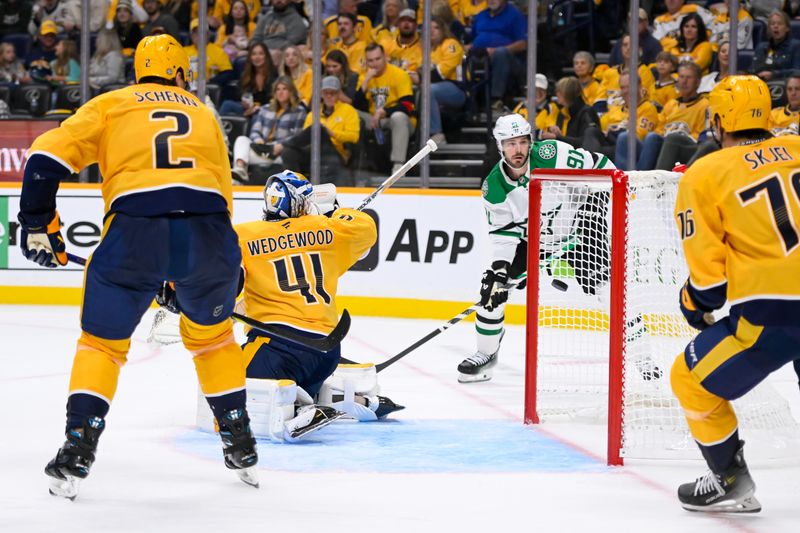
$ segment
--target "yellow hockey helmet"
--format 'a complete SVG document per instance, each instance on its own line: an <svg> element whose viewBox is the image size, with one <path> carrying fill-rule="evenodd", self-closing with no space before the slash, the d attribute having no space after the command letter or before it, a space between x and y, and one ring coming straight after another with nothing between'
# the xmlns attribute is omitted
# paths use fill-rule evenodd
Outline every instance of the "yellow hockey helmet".
<svg viewBox="0 0 800 533"><path fill-rule="evenodd" d="M145 77L154 76L170 80L175 79L179 69L183 70L183 77L187 84L191 81L192 76L189 59L184 49L175 38L168 34L162 34L146 37L139 42L134 55L134 64L136 81L138 82Z"/></svg>
<svg viewBox="0 0 800 533"><path fill-rule="evenodd" d="M759 129L768 130L771 107L771 98L770 91L766 83L755 75L735 75L725 77L711 92L709 96L710 115L712 119L719 117L721 126L725 131L730 132L753 129Z"/></svg>

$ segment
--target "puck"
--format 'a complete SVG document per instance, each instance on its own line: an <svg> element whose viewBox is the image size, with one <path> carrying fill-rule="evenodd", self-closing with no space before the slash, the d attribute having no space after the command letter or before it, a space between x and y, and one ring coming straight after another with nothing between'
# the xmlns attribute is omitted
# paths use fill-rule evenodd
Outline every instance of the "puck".
<svg viewBox="0 0 800 533"><path fill-rule="evenodd" d="M567 283L557 279L554 279L551 284L554 288L558 290L563 292L567 291L568 287Z"/></svg>

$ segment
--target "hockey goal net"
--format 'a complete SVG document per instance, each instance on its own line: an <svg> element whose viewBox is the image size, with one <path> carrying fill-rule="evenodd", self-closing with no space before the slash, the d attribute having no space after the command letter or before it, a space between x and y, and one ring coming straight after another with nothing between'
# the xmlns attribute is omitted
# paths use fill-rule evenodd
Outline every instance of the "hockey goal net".
<svg viewBox="0 0 800 533"><path fill-rule="evenodd" d="M671 391L669 374L672 362L698 332L687 325L678 307L678 292L688 275L673 214L680 173L661 171L633 172L579 170L536 170L530 184L529 243L528 265L539 263L539 268L530 268L527 301L525 423L559 419L608 423L608 464L622 464L623 457L662 458L698 457L679 405ZM786 400L765 382L734 404L743 434L749 440L768 441L767 447L781 457L781 449L793 450L789 442L797 442L798 428Z"/></svg>

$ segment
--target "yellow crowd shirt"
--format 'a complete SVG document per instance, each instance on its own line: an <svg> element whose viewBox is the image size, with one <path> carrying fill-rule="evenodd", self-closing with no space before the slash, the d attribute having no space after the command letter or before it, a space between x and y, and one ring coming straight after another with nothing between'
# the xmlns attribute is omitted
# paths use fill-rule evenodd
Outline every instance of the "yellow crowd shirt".
<svg viewBox="0 0 800 533"><path fill-rule="evenodd" d="M387 63L386 69L382 75L371 78L367 84L365 95L368 101L370 113L374 113L377 108L394 106L401 97L413 95L411 80L407 73L398 67ZM412 115L411 119L412 125L416 125L416 120ZM363 76L359 78L359 87L363 86L362 85Z"/></svg>
<svg viewBox="0 0 800 533"><path fill-rule="evenodd" d="M652 100L662 107L664 107L668 101L679 98L680 94L677 89L677 76L674 74L672 79L666 82L658 81L655 82L654 89L652 95Z"/></svg>
<svg viewBox="0 0 800 533"><path fill-rule="evenodd" d="M312 88L312 81L313 71L311 68L307 68L303 73L298 76L298 78L293 78L293 82L299 94L300 98L305 104L309 104L311 102Z"/></svg>
<svg viewBox="0 0 800 533"><path fill-rule="evenodd" d="M657 129L659 123L658 112L654 104L651 101L647 100L640 103L637 108L637 137L641 142L648 133L654 132L658 133ZM612 132L626 131L628 127L628 107L624 106L613 106L609 108L608 112L601 117L601 128L603 133L607 135Z"/></svg>
<svg viewBox="0 0 800 533"><path fill-rule="evenodd" d="M372 24L369 18L363 15L357 15L357 21L354 32L356 39L365 43L365 45L373 41L373 29ZM323 30L326 36L326 40L331 44L341 41L338 31L338 15L332 15L323 21Z"/></svg>
<svg viewBox="0 0 800 533"><path fill-rule="evenodd" d="M360 134L360 120L357 112L353 106L343 102L336 102L333 112L327 117L323 112L320 116L320 121L321 125L327 128L333 144L335 148L345 161L348 161L350 157L349 151L345 149L344 144L348 143L353 144L357 142ZM312 123L313 115L308 113L305 120L304 128L310 127Z"/></svg>
<svg viewBox="0 0 800 533"><path fill-rule="evenodd" d="M800 259L797 223L800 219L800 206L796 178L800 161L800 136L784 136L771 138L760 142L725 148L699 159L686 172L679 183L675 212L692 285L700 291L721 287L727 282L727 299L732 304L758 299L786 299L797 300L800 296L800 277L793 274L800 271Z"/></svg>
<svg viewBox="0 0 800 533"><path fill-rule="evenodd" d="M799 132L798 127L800 119L800 109L793 111L787 105L772 110L770 117L769 127L772 134L776 136L791 135L798 135Z"/></svg>
<svg viewBox="0 0 800 533"><path fill-rule="evenodd" d="M605 88L602 84L600 79L592 77L585 85L582 82L582 89L584 101L591 107L595 102L605 100L606 96L606 92Z"/></svg>
<svg viewBox="0 0 800 533"><path fill-rule="evenodd" d="M228 56L220 45L212 43L207 43L206 56L206 76L208 80L221 73L232 69L232 65ZM195 45L184 46L184 48L190 60L194 65L197 61L198 51Z"/></svg>
<svg viewBox="0 0 800 533"><path fill-rule="evenodd" d="M678 132L682 132L696 140L698 140L700 133L708 128L708 119L707 115L708 101L704 96L698 96L689 102L685 102L680 98L667 102L659 116L661 125L665 135Z"/></svg>
<svg viewBox="0 0 800 533"><path fill-rule="evenodd" d="M445 40L431 52L431 62L435 67L441 77L446 80L456 80L461 81L462 77L461 68L464 55L463 46L455 39L449 38Z"/></svg>
<svg viewBox="0 0 800 533"><path fill-rule="evenodd" d="M385 42L384 48L387 59L390 63L402 69L407 72L416 72L419 68L422 62L422 46L418 35L412 43L406 44L399 43L399 36L393 40Z"/></svg>
<svg viewBox="0 0 800 533"><path fill-rule="evenodd" d="M230 0L216 0L211 15L217 18L224 26L224 19L230 12L232 1ZM249 19L253 22L255 22L261 9L261 0L243 0L244 3L248 11ZM192 9L192 18L198 18L198 2L193 2Z"/></svg>
<svg viewBox="0 0 800 533"><path fill-rule="evenodd" d="M350 70L357 73L362 74L366 71L366 64L365 51L367 43L357 40L353 41L353 43L349 45L339 40L330 47L329 50L341 50L347 57Z"/></svg>
<svg viewBox="0 0 800 533"><path fill-rule="evenodd" d="M614 106L620 106L623 102L621 94L619 82L622 66L618 65L605 71L602 76L602 85L606 92L605 100L606 99L609 107ZM655 80L651 70L646 64L640 64L638 68L638 74L641 82L641 86L646 89L647 95L651 95L655 90Z"/></svg>
<svg viewBox="0 0 800 533"><path fill-rule="evenodd" d="M150 215L163 214L179 209L191 211L191 205L181 206L181 199L208 195L218 195L230 213L232 209L230 164L223 135L212 111L188 91L175 87L147 83L133 85L99 95L82 106L59 126L39 136L30 148L30 154L40 152L60 162L76 172L97 161L103 180L101 187L104 203L104 212L120 211L141 215L139 209L145 204ZM121 206L138 206L133 212Z"/></svg>
<svg viewBox="0 0 800 533"><path fill-rule="evenodd" d="M559 112L559 106L555 103L549 100L537 113L535 125L537 130L546 130L548 127L556 124L556 120ZM522 115L525 120L528 120L528 114L526 104L524 101L518 104L512 112Z"/></svg>
<svg viewBox="0 0 800 533"><path fill-rule="evenodd" d="M240 224L235 227L239 240L245 273L244 298L247 315L261 322L283 324L305 331L327 334L335 327L338 319L336 296L339 278L377 241L376 224L369 215L360 211L342 208L335 211L330 218L320 215L310 215L278 221L257 221Z"/></svg>
<svg viewBox="0 0 800 533"><path fill-rule="evenodd" d="M693 62L699 66L704 74L708 74L709 68L711 64L713 56L712 43L705 41L696 45L692 51L685 51L676 45L672 48L668 50L671 54L677 56L679 62L690 61L688 62Z"/></svg>

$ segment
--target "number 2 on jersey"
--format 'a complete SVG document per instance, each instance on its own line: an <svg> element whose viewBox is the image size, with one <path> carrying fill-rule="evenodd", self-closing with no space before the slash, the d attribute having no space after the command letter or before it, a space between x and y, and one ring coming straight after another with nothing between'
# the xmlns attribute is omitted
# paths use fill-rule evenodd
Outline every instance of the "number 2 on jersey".
<svg viewBox="0 0 800 533"><path fill-rule="evenodd" d="M150 121L153 122L171 121L174 125L174 129L170 128L159 131L153 138L153 160L154 168L161 169L171 169L194 168L195 164L194 158L180 158L174 161L171 155L170 144L171 138L179 138L186 137L191 131L191 121L188 115L179 111L155 110L150 115Z"/></svg>
<svg viewBox="0 0 800 533"><path fill-rule="evenodd" d="M331 299L324 287L324 275L321 260L319 253L309 253L307 254L290 256L288 263L286 258L281 258L272 262L274 266L280 290L288 293L299 291L304 298L307 305L319 304L319 297L326 304L330 303ZM304 256L310 258L314 284L313 291L306 275ZM293 271L293 278L297 281L293 285L290 281L289 268Z"/></svg>

